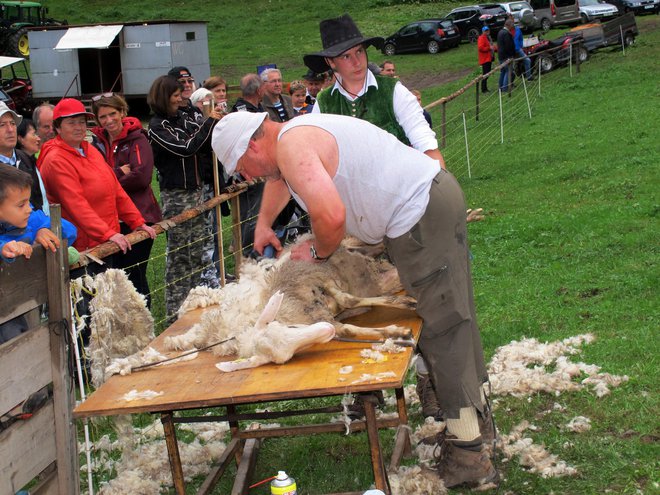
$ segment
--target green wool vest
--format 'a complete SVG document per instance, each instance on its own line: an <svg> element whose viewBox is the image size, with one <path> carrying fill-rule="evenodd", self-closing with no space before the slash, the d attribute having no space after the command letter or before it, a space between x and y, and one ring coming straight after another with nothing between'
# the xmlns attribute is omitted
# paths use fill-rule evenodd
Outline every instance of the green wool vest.
<svg viewBox="0 0 660 495"><path fill-rule="evenodd" d="M398 123L394 114L393 101L394 88L398 80L389 77L375 76L379 87L370 86L365 94L350 102L337 90L331 93L332 88L328 88L319 93L317 97L322 113L326 113L353 116L367 121L392 134L405 144L410 145L403 129Z"/></svg>

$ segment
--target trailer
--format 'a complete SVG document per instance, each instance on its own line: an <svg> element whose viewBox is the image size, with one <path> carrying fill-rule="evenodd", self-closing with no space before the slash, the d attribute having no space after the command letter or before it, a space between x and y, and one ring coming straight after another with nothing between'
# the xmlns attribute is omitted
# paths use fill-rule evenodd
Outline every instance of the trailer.
<svg viewBox="0 0 660 495"><path fill-rule="evenodd" d="M639 33L636 23L635 16L632 11L607 22L586 24L573 29L566 35L581 35L583 40L584 46L590 51L605 47L620 45L627 47L633 44L636 37Z"/></svg>
<svg viewBox="0 0 660 495"><path fill-rule="evenodd" d="M121 93L128 98L145 98L152 83L159 76L165 74L174 66L187 66L197 80L202 81L210 75L207 28L206 21L184 21L164 20L126 23L113 25L100 25L59 26L36 28L29 32L31 74L34 98L43 100L70 97L85 99L97 94L111 91Z"/></svg>

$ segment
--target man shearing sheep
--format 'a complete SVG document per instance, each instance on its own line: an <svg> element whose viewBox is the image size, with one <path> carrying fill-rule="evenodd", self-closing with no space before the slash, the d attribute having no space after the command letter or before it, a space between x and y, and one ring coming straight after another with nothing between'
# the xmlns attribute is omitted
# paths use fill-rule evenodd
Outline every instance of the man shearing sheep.
<svg viewBox="0 0 660 495"><path fill-rule="evenodd" d="M475 314L468 253L464 196L453 175L439 168L436 160L402 143L392 135L367 122L351 117L327 114L304 115L285 123L272 122L264 113L239 112L225 117L215 126L212 139L213 149L229 175L239 172L246 178L263 177L267 179L255 233L254 248L260 252L269 244L279 251L283 248L270 226L292 196L309 213L314 238L292 248L292 258L311 263L321 263L331 256L347 233L373 245L383 241L407 292L418 300L417 312L424 322L418 346L430 368L436 387L438 400L447 417L447 435L437 438L442 447L438 473L448 487L466 484L471 486L498 481L498 475L484 446L494 432L488 430L488 413L483 388L487 375Z"/></svg>

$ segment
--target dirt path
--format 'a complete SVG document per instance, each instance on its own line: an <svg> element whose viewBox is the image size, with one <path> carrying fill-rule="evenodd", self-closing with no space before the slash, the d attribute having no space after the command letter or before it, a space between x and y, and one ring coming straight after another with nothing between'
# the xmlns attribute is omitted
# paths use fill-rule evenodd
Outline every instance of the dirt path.
<svg viewBox="0 0 660 495"><path fill-rule="evenodd" d="M424 73L409 75L401 78L401 82L408 88L421 90L433 86L449 83L463 78L471 73L476 69L473 68L467 68L456 71L447 71L435 74L429 73Z"/></svg>

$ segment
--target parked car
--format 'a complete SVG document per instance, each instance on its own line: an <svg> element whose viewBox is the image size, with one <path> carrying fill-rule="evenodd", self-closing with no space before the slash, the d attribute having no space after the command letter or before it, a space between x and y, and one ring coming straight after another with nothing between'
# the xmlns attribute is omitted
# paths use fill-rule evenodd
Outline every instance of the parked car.
<svg viewBox="0 0 660 495"><path fill-rule="evenodd" d="M597 20L610 20L618 15L618 8L614 5L597 0L579 0L579 9L582 21L584 24Z"/></svg>
<svg viewBox="0 0 660 495"><path fill-rule="evenodd" d="M628 12L632 12L637 15L645 14L660 13L660 0L610 0L610 3L616 6L621 14Z"/></svg>
<svg viewBox="0 0 660 495"><path fill-rule="evenodd" d="M461 38L459 31L450 20L438 19L428 19L411 23L404 26L395 33L385 39L382 51L385 55L391 56L397 53L424 51L434 54L443 49L455 47L459 45Z"/></svg>
<svg viewBox="0 0 660 495"><path fill-rule="evenodd" d="M523 32L530 32L540 27L540 21L536 16L532 7L527 1L513 1L515 2L499 3L505 9L508 14L512 16L516 25L519 25Z"/></svg>
<svg viewBox="0 0 660 495"><path fill-rule="evenodd" d="M576 24L581 22L578 0L530 0L530 4L533 8L536 16L539 20L540 26L543 31L547 32L552 26L566 24Z"/></svg>
<svg viewBox="0 0 660 495"><path fill-rule="evenodd" d="M451 21L458 29L461 35L461 39L475 44L481 32L481 28L485 25L488 25L493 36L496 36L498 31L502 28L508 15L505 9L499 4L481 4L456 8L450 11L444 18Z"/></svg>

